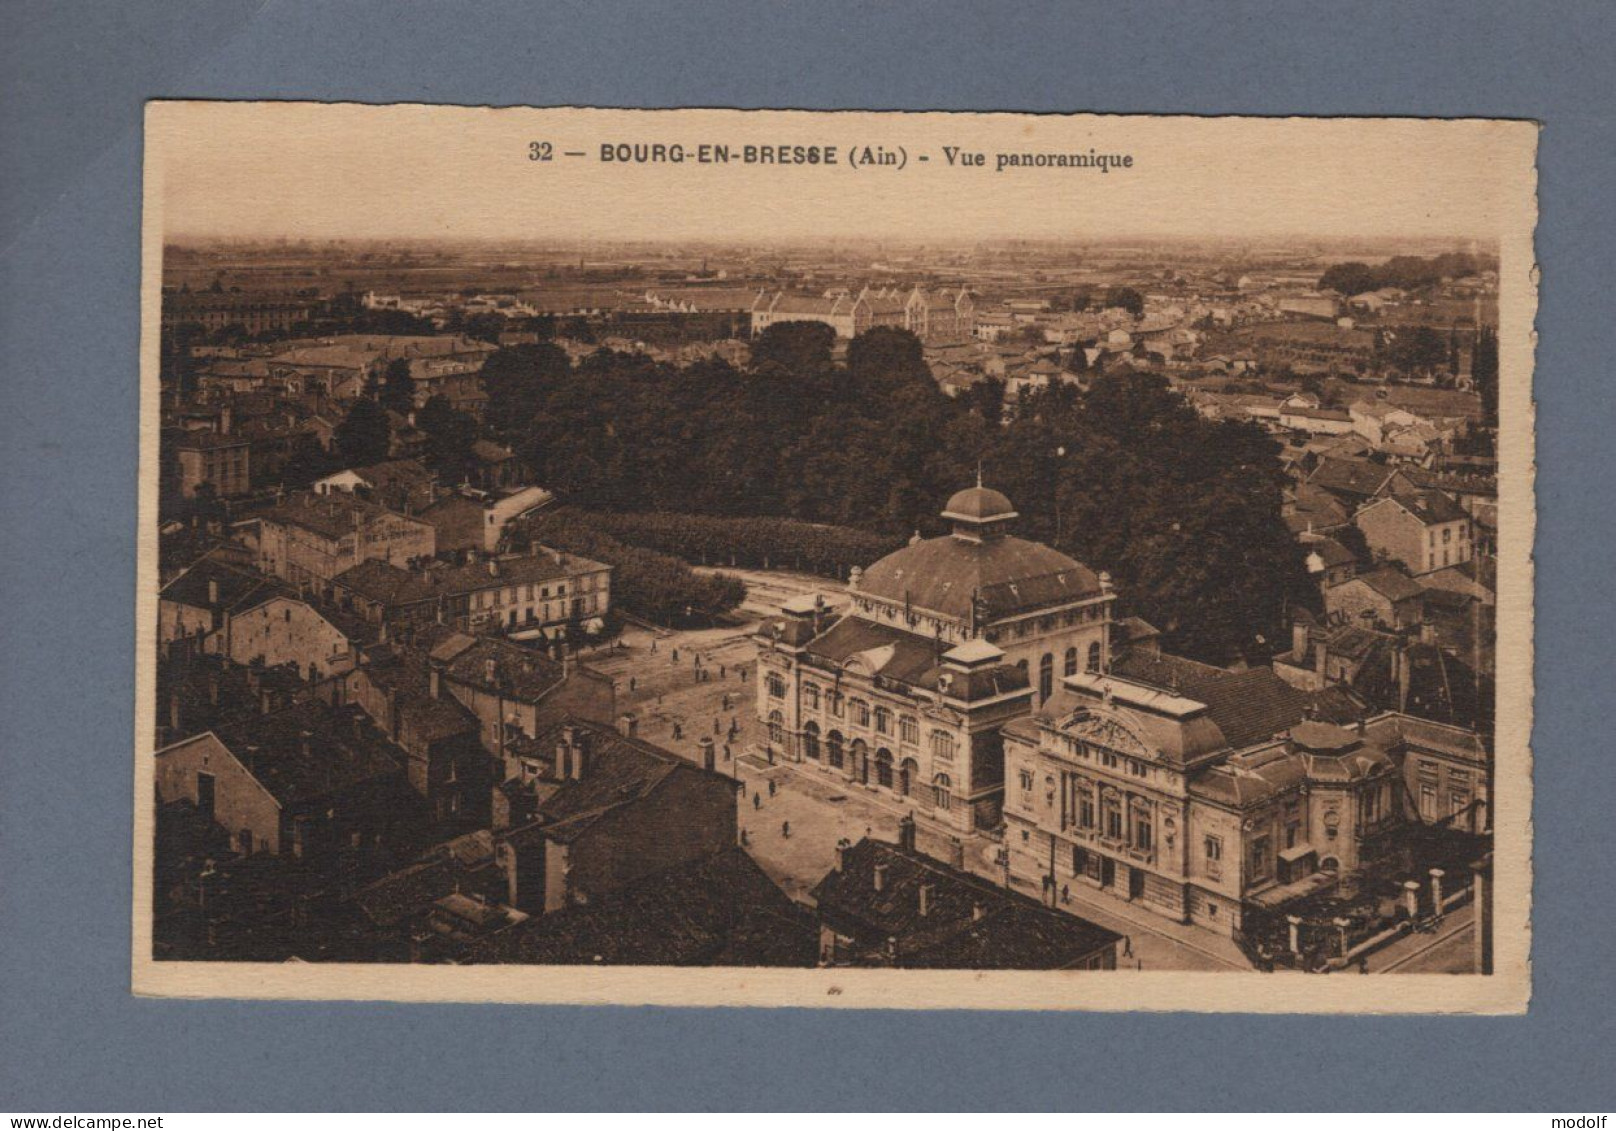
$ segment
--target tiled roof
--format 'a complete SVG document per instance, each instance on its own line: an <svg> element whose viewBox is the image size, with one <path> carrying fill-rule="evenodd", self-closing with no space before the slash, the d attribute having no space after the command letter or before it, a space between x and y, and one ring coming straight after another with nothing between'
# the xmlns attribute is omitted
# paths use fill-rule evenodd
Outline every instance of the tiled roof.
<svg viewBox="0 0 1616 1131"><path fill-rule="evenodd" d="M790 901L744 851L734 847L713 856L654 874L630 886L582 905L544 914L476 944L467 957L474 965L499 963L593 965L812 966L816 960L818 939L811 917Z"/></svg>
<svg viewBox="0 0 1616 1131"><path fill-rule="evenodd" d="M1267 741L1302 720L1317 703L1317 696L1286 684L1271 668L1259 667L1241 671L1231 671L1166 654L1129 652L1113 660L1111 674L1174 692L1207 705L1210 716L1234 750Z"/></svg>
<svg viewBox="0 0 1616 1131"><path fill-rule="evenodd" d="M1338 494L1367 499L1378 493L1395 471L1385 466L1365 461L1336 458L1324 458L1308 480L1309 484Z"/></svg>
<svg viewBox="0 0 1616 1131"><path fill-rule="evenodd" d="M940 656L950 647L929 637L859 617L845 617L806 645L810 655L838 667L862 655L881 677L928 690L935 689L944 671ZM949 696L971 702L1027 688L1029 676L1015 665L1003 664L964 673L953 672Z"/></svg>
<svg viewBox="0 0 1616 1131"><path fill-rule="evenodd" d="M294 595L294 591L283 583L252 570L225 564L209 555L175 578L160 590L160 599L191 607L224 610L234 612L254 607L270 597L278 595ZM217 600L210 600L210 595L216 588Z"/></svg>
<svg viewBox="0 0 1616 1131"><path fill-rule="evenodd" d="M1116 946L1121 936L1092 922L1049 908L1032 899L898 845L867 838L843 852L841 867L828 873L812 893L823 919L840 931L852 931L867 945L874 944L882 962L905 969L1064 969ZM877 864L885 867L880 891L874 882ZM920 914L921 887L927 888L927 911ZM889 952L886 939L895 940Z"/></svg>
<svg viewBox="0 0 1616 1131"><path fill-rule="evenodd" d="M569 842L586 832L599 818L623 806L641 802L675 774L696 775L732 790L733 780L700 767L672 753L643 740L622 735L613 728L569 717L552 721L531 738L534 749L543 752L555 751L564 742L566 729L571 727L576 741L584 743L583 771L580 777L554 781L555 787L539 804L535 822L509 834L514 839L536 834L546 840ZM553 774L555 766L546 767Z"/></svg>
<svg viewBox="0 0 1616 1131"><path fill-rule="evenodd" d="M380 738L357 706L334 708L309 700L276 712L248 719L217 732L217 737L255 778L284 807L312 804L362 785L402 776L396 749Z"/></svg>
<svg viewBox="0 0 1616 1131"><path fill-rule="evenodd" d="M1419 584L1395 567L1391 566L1384 566L1378 569L1361 574L1356 578L1393 603L1417 598L1424 592Z"/></svg>
<svg viewBox="0 0 1616 1131"><path fill-rule="evenodd" d="M978 542L950 535L916 542L881 559L864 571L856 591L898 602L906 601L914 608L960 619L970 618L973 594L986 601L989 616L999 616L1056 603L1065 603L1100 594L1099 579L1090 569L1049 546L1010 536L989 537Z"/></svg>

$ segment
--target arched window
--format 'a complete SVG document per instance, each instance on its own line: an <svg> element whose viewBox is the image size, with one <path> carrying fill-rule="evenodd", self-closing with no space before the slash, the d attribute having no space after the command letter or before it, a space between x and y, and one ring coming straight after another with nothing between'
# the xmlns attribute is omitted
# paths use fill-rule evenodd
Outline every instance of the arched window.
<svg viewBox="0 0 1616 1131"><path fill-rule="evenodd" d="M946 774L938 774L934 777L933 786L934 803L937 809L946 810L951 809L951 778Z"/></svg>
<svg viewBox="0 0 1616 1131"><path fill-rule="evenodd" d="M811 683L804 683L803 688L804 706L810 710L817 710L819 706L820 695L818 685Z"/></svg>
<svg viewBox="0 0 1616 1131"><path fill-rule="evenodd" d="M883 788L892 789L894 782L894 763L893 756L890 750L883 748L877 751L875 760L877 784Z"/></svg>
<svg viewBox="0 0 1616 1131"><path fill-rule="evenodd" d="M1063 676L1071 676L1078 674L1079 656L1076 646L1067 649L1064 657Z"/></svg>
<svg viewBox="0 0 1616 1131"><path fill-rule="evenodd" d="M849 748L850 762L849 768L857 781L862 784L868 784L869 772L869 758L867 744L861 739L855 739Z"/></svg>
<svg viewBox="0 0 1616 1131"><path fill-rule="evenodd" d="M1087 671L1091 673L1098 673L1101 669L1102 646L1098 640L1089 645L1087 656Z"/></svg>
<svg viewBox="0 0 1616 1131"><path fill-rule="evenodd" d="M1039 698L1041 704L1053 695L1054 677L1054 656L1047 652L1041 659L1039 673Z"/></svg>
<svg viewBox="0 0 1616 1131"><path fill-rule="evenodd" d="M783 715L779 710L770 711L768 718L769 741L776 746L783 745L784 739Z"/></svg>
<svg viewBox="0 0 1616 1131"><path fill-rule="evenodd" d="M803 743L803 750L806 757L813 760L819 760L820 754L819 725L814 722L809 722L804 726Z"/></svg>
<svg viewBox="0 0 1616 1131"><path fill-rule="evenodd" d="M918 765L913 758L905 758L899 766L898 791L904 797L909 797L919 774Z"/></svg>
<svg viewBox="0 0 1616 1131"><path fill-rule="evenodd" d="M843 767L844 763L843 737L839 731L833 730L827 736L826 741L827 761L832 767L839 768Z"/></svg>
<svg viewBox="0 0 1616 1131"><path fill-rule="evenodd" d="M1023 676L1027 675L1029 668L1027 659L1024 658L1016 662L1016 666Z"/></svg>

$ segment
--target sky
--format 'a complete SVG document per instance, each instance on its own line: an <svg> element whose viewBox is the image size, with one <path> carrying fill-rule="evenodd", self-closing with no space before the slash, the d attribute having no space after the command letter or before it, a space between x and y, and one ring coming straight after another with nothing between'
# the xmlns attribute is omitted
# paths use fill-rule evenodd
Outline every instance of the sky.
<svg viewBox="0 0 1616 1131"><path fill-rule="evenodd" d="M827 237L913 241L1011 238L1191 237L1258 241L1270 237L1496 239L1532 209L1536 127L1528 123L1475 120L1198 118L725 111L548 110L298 103L168 102L148 107L146 176L149 216L166 238L449 239L640 239L804 242ZM1083 153L1132 156L1132 168L998 168L998 154ZM743 145L835 146L835 165L743 164ZM601 145L660 143L686 146L686 163L602 163ZM847 158L867 146L905 155L904 167L853 165ZM694 152L702 144L730 146L730 163L698 164ZM982 166L949 165L944 147L983 155ZM532 161L534 143L549 144L550 161Z"/></svg>

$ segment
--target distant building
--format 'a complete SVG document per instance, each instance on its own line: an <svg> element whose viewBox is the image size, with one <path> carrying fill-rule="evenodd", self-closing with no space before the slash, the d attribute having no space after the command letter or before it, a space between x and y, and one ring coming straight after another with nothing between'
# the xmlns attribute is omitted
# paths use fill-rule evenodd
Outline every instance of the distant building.
<svg viewBox="0 0 1616 1131"><path fill-rule="evenodd" d="M469 632L498 631L519 635L565 637L570 629L581 634L600 629L611 606L611 566L572 554L538 547L526 554L510 554L453 567L437 566L411 572L382 561L364 561L331 579L335 601L372 623L398 628L438 624Z"/></svg>
<svg viewBox="0 0 1616 1131"><path fill-rule="evenodd" d="M401 566L433 558L436 547L432 525L340 491L322 496L307 492L288 496L238 525L245 540L255 549L260 570L291 582L326 582L361 562L375 560Z"/></svg>
<svg viewBox="0 0 1616 1131"><path fill-rule="evenodd" d="M1399 569L1391 566L1382 567L1358 574L1349 580L1326 589L1324 593L1326 612L1334 618L1346 622L1397 628L1416 626L1421 622L1423 610L1421 587Z"/></svg>
<svg viewBox="0 0 1616 1131"><path fill-rule="evenodd" d="M313 493L324 496L339 491L359 495L399 513L414 514L430 506L436 498L435 476L415 459L397 459L363 467L348 468L318 480L312 485Z"/></svg>
<svg viewBox="0 0 1616 1131"><path fill-rule="evenodd" d="M184 433L173 442L172 449L177 468L179 492L185 498L194 498L203 484L210 485L215 497L224 498L245 494L251 489L250 440L246 437L207 431Z"/></svg>
<svg viewBox="0 0 1616 1131"><path fill-rule="evenodd" d="M1419 575L1462 564L1470 560L1474 552L1473 524L1469 514L1444 492L1435 490L1401 492L1383 497L1363 507L1353 518L1371 550L1402 564L1412 573Z"/></svg>
<svg viewBox="0 0 1616 1131"><path fill-rule="evenodd" d="M476 551L489 555L497 551L512 523L549 505L555 499L551 492L535 485L508 490L488 491L464 488L448 494L420 513L422 519L432 524L437 532L437 548L442 553Z"/></svg>

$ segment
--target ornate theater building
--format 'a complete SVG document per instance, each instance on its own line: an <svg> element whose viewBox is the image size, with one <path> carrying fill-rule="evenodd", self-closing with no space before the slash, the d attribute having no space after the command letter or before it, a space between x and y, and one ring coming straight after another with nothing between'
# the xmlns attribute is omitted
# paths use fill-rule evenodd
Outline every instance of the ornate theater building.
<svg viewBox="0 0 1616 1131"><path fill-rule="evenodd" d="M826 775L903 800L922 815L962 833L998 829L1004 790L1003 726L1048 702L1062 678L1108 667L1115 598L1109 578L1044 545L1017 538L1007 531L1018 515L1005 495L979 485L953 495L942 515L954 527L948 536L914 541L849 578L850 609L835 615L820 597L793 600L760 626L756 714L766 728L769 755L817 767Z"/></svg>

